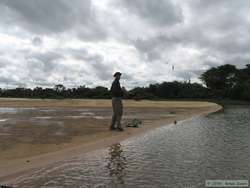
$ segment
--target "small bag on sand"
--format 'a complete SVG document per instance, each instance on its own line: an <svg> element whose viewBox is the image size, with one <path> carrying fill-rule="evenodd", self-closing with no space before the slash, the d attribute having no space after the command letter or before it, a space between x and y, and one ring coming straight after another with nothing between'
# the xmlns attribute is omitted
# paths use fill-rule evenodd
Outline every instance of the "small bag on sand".
<svg viewBox="0 0 250 188"><path fill-rule="evenodd" d="M132 122L127 124L127 127L131 127L138 128L142 126L142 121L138 119L136 119L136 118L132 120Z"/></svg>

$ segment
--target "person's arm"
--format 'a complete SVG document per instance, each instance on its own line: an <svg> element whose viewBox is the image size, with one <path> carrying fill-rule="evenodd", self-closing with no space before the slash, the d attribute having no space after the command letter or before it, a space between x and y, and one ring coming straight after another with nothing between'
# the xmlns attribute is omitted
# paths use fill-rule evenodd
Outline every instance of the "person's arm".
<svg viewBox="0 0 250 188"><path fill-rule="evenodd" d="M122 91L125 98L127 98L129 96L129 92L127 91L125 87L122 87Z"/></svg>

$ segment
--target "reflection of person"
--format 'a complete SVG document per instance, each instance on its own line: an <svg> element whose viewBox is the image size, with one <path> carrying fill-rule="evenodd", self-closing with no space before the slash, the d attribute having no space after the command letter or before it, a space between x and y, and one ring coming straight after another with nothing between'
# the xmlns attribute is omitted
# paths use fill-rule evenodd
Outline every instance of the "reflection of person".
<svg viewBox="0 0 250 188"><path fill-rule="evenodd" d="M111 177L113 177L117 178L118 182L124 184L124 182L123 178L125 175L124 170L126 166L126 159L123 155L123 151L120 143L119 143L112 145L109 149L109 153L110 155L109 160L107 166L108 170L109 168L109 173Z"/></svg>
<svg viewBox="0 0 250 188"><path fill-rule="evenodd" d="M121 88L119 80L120 80L121 74L120 72L117 72L113 75L115 79L114 80L111 87L112 104L113 112L112 119L111 123L110 130L114 130L123 131L123 129L121 123L121 122L123 111L122 96L123 98L125 88ZM117 125L117 127L114 126Z"/></svg>

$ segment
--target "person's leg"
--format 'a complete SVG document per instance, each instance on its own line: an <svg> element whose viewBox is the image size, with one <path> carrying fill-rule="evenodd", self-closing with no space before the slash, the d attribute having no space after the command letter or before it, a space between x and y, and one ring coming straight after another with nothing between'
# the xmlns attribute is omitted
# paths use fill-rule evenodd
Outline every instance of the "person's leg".
<svg viewBox="0 0 250 188"><path fill-rule="evenodd" d="M115 124L117 120L117 118L115 114L114 115L113 113L112 118L110 129L113 130L116 128L115 125Z"/></svg>
<svg viewBox="0 0 250 188"><path fill-rule="evenodd" d="M117 118L116 119L117 123L117 127L120 129L122 129L121 120L122 120L123 108L122 100L120 99L118 100L117 101L117 105L116 103L117 111Z"/></svg>
<svg viewBox="0 0 250 188"><path fill-rule="evenodd" d="M115 126L117 119L116 111L115 106L115 99L112 99L112 106L113 112L111 124L110 129L113 130L115 129Z"/></svg>

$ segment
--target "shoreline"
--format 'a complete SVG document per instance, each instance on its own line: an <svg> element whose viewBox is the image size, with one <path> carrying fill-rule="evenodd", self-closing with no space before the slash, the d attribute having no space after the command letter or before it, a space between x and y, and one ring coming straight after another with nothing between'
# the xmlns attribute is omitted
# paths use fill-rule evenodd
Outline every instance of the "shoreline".
<svg viewBox="0 0 250 188"><path fill-rule="evenodd" d="M207 115L221 110L223 106L217 105L219 104L211 103L214 105L208 105L207 107L199 108L199 111L190 112L186 114L182 114L176 117L170 117L167 119L155 121L148 126L144 126L140 128L128 128L123 132L110 132L110 131L103 135L103 137L96 138L96 140L72 147L57 151L36 156L19 159L12 160L4 164L0 164L0 182L5 184L10 182L20 176L24 174L30 174L35 170L39 168L50 164L54 162L66 160L78 155L84 153L108 147L112 145L125 140L131 137L138 136L146 133L146 132L162 126L167 126L173 123L174 120L181 121L201 116L205 116ZM189 108L192 109L192 107Z"/></svg>

